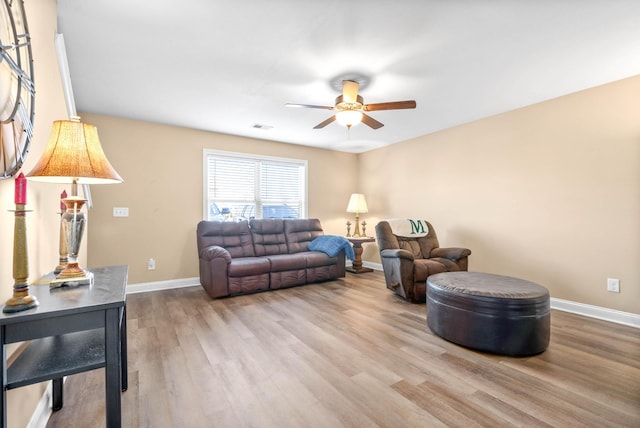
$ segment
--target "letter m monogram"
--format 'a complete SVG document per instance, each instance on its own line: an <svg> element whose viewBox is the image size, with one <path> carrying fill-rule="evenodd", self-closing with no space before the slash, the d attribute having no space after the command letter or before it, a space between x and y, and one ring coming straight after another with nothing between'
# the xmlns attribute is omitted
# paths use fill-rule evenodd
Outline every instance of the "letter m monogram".
<svg viewBox="0 0 640 428"><path fill-rule="evenodd" d="M425 233L425 229L423 224L421 220L409 220L411 224L411 234L423 234Z"/></svg>

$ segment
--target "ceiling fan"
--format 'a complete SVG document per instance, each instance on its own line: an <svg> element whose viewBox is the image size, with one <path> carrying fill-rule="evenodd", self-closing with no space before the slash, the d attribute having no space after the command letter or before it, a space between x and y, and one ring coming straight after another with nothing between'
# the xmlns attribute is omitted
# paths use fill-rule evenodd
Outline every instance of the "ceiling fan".
<svg viewBox="0 0 640 428"><path fill-rule="evenodd" d="M336 120L348 128L361 122L376 130L384 125L364 112L384 110L407 109L412 109L416 107L416 102L412 100L368 104L364 104L362 96L358 95L359 82L351 80L342 80L342 95L337 96L334 107L316 105L287 103L286 107L313 108L318 109L335 110L337 113L314 127L314 129L320 129Z"/></svg>

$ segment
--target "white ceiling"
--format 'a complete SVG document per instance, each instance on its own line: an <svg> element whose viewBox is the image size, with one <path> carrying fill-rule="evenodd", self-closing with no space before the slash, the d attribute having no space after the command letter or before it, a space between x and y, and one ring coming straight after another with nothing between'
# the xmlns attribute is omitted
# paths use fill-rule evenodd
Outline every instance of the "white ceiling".
<svg viewBox="0 0 640 428"><path fill-rule="evenodd" d="M387 145L620 79L640 74L640 0L336 0L314 1L292 0L58 0L59 30L64 36L77 111L108 115L356 153ZM417 109L371 112L371 116L386 125L377 131L361 124L350 131L334 122L320 131L311 128L331 115L327 110L286 108L285 102L332 105L339 92L329 82L351 72L364 75L371 80L360 92L366 103L416 99ZM273 126L270 130L254 129L255 124Z"/></svg>

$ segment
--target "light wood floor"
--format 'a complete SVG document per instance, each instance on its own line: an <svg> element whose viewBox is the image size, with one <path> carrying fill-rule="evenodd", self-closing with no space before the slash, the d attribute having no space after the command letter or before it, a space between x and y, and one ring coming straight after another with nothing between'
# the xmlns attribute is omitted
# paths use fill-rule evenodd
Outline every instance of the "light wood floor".
<svg viewBox="0 0 640 428"><path fill-rule="evenodd" d="M426 327L426 306L406 303L386 289L381 272L356 275L349 274L344 280L212 301L199 286L128 296L129 390L123 393L123 427L402 427L477 426L640 427L640 330L557 311L552 312L551 344L544 354L526 358L512 358L475 352L444 341ZM65 406L51 417L47 427L104 427L104 371L98 370L69 377L65 385Z"/></svg>

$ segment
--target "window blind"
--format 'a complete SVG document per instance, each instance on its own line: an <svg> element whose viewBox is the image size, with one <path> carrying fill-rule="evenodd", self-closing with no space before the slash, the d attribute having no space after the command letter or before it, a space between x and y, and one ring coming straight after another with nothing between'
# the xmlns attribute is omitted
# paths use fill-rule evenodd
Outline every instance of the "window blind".
<svg viewBox="0 0 640 428"><path fill-rule="evenodd" d="M205 184L204 199L206 210L204 218L211 220L225 220L241 218L302 218L306 213L306 161L281 158L264 157L205 150Z"/></svg>

